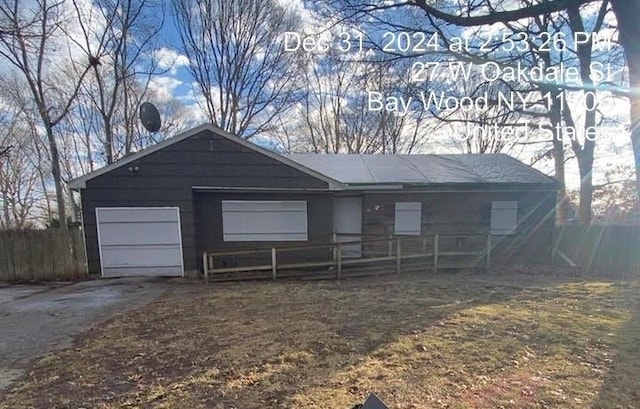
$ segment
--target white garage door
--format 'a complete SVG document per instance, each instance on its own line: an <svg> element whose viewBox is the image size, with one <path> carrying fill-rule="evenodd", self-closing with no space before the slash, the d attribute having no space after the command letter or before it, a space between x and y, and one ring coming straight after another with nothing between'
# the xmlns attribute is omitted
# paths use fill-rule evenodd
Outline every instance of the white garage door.
<svg viewBox="0 0 640 409"><path fill-rule="evenodd" d="M179 209L175 207L137 207L135 208L96 208L96 216L102 273L103 277L130 276L183 276L183 265L181 235Z"/></svg>

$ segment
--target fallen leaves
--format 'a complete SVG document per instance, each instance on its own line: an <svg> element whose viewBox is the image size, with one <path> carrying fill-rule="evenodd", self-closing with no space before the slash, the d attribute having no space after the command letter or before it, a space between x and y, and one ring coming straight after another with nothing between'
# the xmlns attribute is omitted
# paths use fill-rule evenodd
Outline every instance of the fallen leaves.
<svg viewBox="0 0 640 409"><path fill-rule="evenodd" d="M475 276L400 276L321 282L236 283L189 287L144 308L117 317L81 337L72 348L56 352L33 363L28 376L6 396L0 407L98 407L104 409L127 407L254 408L351 407L373 390L393 408L465 407L632 407L639 400L640 328L636 298L640 288L637 281L621 285L614 282L574 280L549 274L538 277L528 272L509 276L495 275Z"/></svg>

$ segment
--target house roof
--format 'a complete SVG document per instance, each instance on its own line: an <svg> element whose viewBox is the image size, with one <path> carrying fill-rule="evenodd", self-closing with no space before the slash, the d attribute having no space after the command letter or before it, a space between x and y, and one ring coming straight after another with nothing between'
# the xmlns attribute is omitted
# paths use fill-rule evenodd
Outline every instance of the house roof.
<svg viewBox="0 0 640 409"><path fill-rule="evenodd" d="M328 183L330 188L334 188L340 183L335 180L286 157L278 154L232 134L210 123L205 123L185 131L140 151L125 157L113 163L72 180L69 183L69 187L75 190L85 188L87 181L121 167L134 162L142 158L176 143L194 136L202 132L207 130L219 136L241 145L247 148L264 155L311 176Z"/></svg>
<svg viewBox="0 0 640 409"><path fill-rule="evenodd" d="M393 188L405 185L424 186L469 185L548 185L555 188L557 182L552 178L505 154L449 154L403 155L381 154L297 154L281 155L231 134L212 124L208 123L193 128L143 150L125 157L111 164L79 177L69 183L70 188L75 190L85 188L87 181L134 162L146 156L207 130L215 134L280 162L318 179L327 182L332 190L369 187L376 188Z"/></svg>
<svg viewBox="0 0 640 409"><path fill-rule="evenodd" d="M289 154L287 158L347 185L369 185L394 184L427 186L432 185L479 184L556 184L554 179L506 154L435 154L413 155L369 154Z"/></svg>

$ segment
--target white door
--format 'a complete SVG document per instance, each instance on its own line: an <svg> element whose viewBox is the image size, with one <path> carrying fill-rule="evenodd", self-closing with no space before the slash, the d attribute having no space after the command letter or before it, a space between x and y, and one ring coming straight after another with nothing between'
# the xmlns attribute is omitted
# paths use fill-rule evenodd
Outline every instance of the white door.
<svg viewBox="0 0 640 409"><path fill-rule="evenodd" d="M102 273L102 277L139 276L183 276L183 261L179 209L175 207L153 207L121 208L96 208L96 218Z"/></svg>
<svg viewBox="0 0 640 409"><path fill-rule="evenodd" d="M362 199L358 197L346 197L342 198L334 198L333 205L333 222L334 232L338 234L337 239L338 242L358 241L362 240L361 234L362 232ZM342 247L342 257L361 257L361 244L349 244Z"/></svg>

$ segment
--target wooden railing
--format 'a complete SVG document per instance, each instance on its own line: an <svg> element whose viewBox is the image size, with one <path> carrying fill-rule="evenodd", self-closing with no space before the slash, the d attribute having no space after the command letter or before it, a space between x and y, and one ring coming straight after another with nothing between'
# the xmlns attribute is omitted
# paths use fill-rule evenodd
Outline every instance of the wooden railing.
<svg viewBox="0 0 640 409"><path fill-rule="evenodd" d="M246 274L253 272L264 279L269 271L273 281L279 277L290 277L297 274L285 274L296 270L328 268L332 269L336 279L342 278L344 267L362 266L379 264L392 269L399 274L402 270L404 261L418 262L423 259L421 266L432 269L436 274L440 268L458 268L480 265L489 268L491 260L491 235L436 235L414 236L385 236L346 234L334 234L331 241L325 244L291 245L203 253L203 268L205 280L216 279L231 279L235 273L243 273L242 278L258 278ZM443 265L441 260L446 257L464 258L472 257L474 262L457 265ZM349 257L344 250L358 245L360 251L356 257ZM475 241L475 245L470 249L462 249L462 241ZM354 236L360 239L344 241ZM451 241L457 243L452 246ZM232 265L227 265L230 260Z"/></svg>

